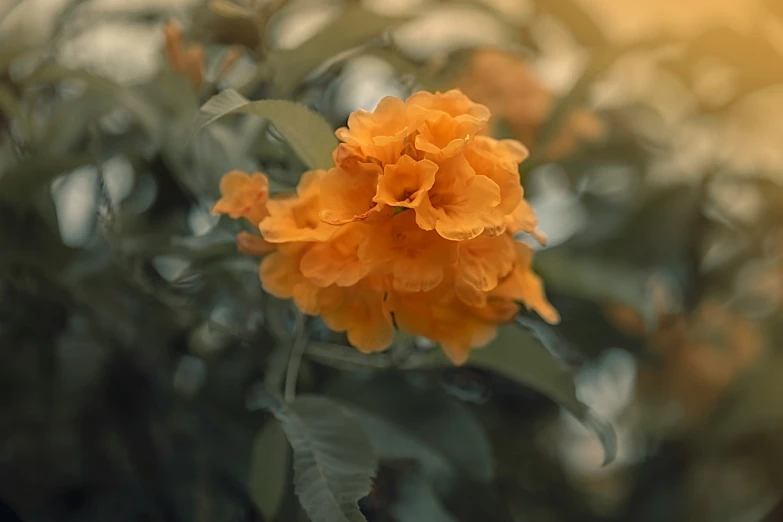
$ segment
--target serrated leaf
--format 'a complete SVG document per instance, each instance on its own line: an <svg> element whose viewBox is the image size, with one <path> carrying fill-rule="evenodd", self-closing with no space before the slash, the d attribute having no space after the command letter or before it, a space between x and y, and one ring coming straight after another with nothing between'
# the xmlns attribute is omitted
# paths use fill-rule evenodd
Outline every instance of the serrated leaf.
<svg viewBox="0 0 783 522"><path fill-rule="evenodd" d="M301 396L285 408L275 412L293 450L294 482L296 493L305 511L313 522L367 522L357 506L357 501L369 493L377 466L377 462L370 443L358 422L344 409L325 397Z"/></svg>
<svg viewBox="0 0 783 522"><path fill-rule="evenodd" d="M279 422L269 421L256 436L253 445L248 482L248 490L257 507L267 520L272 520L276 516L286 489L288 465L289 458L286 437Z"/></svg>
<svg viewBox="0 0 783 522"><path fill-rule="evenodd" d="M285 138L292 149L304 162L310 168L328 168L333 164L331 156L332 152L337 146L338 142L331 127L316 113L301 105L283 100L268 100L250 101L233 89L227 89L214 96L202 107L196 123L197 130L229 114L240 113L252 114L269 120Z"/></svg>
<svg viewBox="0 0 783 522"><path fill-rule="evenodd" d="M345 8L338 17L319 32L294 49L279 51L270 53L267 64L274 72L274 91L280 95L288 95L314 70L324 62L369 40L382 34L393 26L402 22L404 18L393 18L377 14L352 5Z"/></svg>
<svg viewBox="0 0 783 522"><path fill-rule="evenodd" d="M378 457L386 460L411 459L418 462L424 475L440 483L454 477L464 477L483 482L490 482L494 475L494 464L491 447L481 426L469 411L438 388L430 386L415 387L402 376L386 375L377 375L370 381L361 382L348 376L328 390L328 394L349 404L367 434Z"/></svg>

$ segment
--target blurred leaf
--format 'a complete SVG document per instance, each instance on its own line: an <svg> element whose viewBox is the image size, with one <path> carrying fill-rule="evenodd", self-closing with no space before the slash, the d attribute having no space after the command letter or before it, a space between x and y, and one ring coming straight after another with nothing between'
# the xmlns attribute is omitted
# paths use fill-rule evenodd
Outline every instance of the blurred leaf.
<svg viewBox="0 0 783 522"><path fill-rule="evenodd" d="M537 10L541 13L546 13L565 25L572 34L578 43L588 47L602 45L605 41L603 32L588 11L583 8L584 3L568 0L560 0L556 1L546 0L534 0Z"/></svg>
<svg viewBox="0 0 783 522"><path fill-rule="evenodd" d="M393 18L381 15L365 10L357 5L347 5L339 16L321 31L294 49L270 52L266 66L273 71L274 90L278 95L287 96L314 70L323 63L379 35L405 20L401 18Z"/></svg>
<svg viewBox="0 0 783 522"><path fill-rule="evenodd" d="M432 486L420 474L409 474L404 480L398 491L399 498L390 509L391 516L399 522L456 522L455 518L445 509Z"/></svg>
<svg viewBox="0 0 783 522"><path fill-rule="evenodd" d="M771 355L761 360L739 377L719 408L714 412L712 423L708 424L702 438L711 447L723 447L737 442L746 436L772 429L783 429L783 410L780 406L780 398L783 393L783 359L778 355Z"/></svg>
<svg viewBox="0 0 783 522"><path fill-rule="evenodd" d="M37 190L43 187L62 174L80 167L96 162L97 158L91 154L71 155L48 155L42 154L23 161L0 174L0 201L5 201L12 205L26 204L35 195Z"/></svg>
<svg viewBox="0 0 783 522"><path fill-rule="evenodd" d="M0 113L4 114L10 119L17 123L27 139L31 138L32 128L31 123L20 106L19 101L11 89L6 85L0 83Z"/></svg>
<svg viewBox="0 0 783 522"><path fill-rule="evenodd" d="M412 459L418 462L423 473L432 480L441 481L456 477L488 482L492 480L494 473L494 463L491 447L481 426L465 407L452 399L440 389L432 386L413 387L402 375L383 374L374 376L372 380L363 382L347 376L326 391L329 395L349 403L368 436L378 457L385 460Z"/></svg>
<svg viewBox="0 0 783 522"><path fill-rule="evenodd" d="M211 0L198 6L194 10L191 28L191 36L197 41L213 41L230 45L238 44L253 50L261 50L263 43L263 33L269 14L266 9L271 3L265 3L258 9L249 8L229 0Z"/></svg>
<svg viewBox="0 0 783 522"><path fill-rule="evenodd" d="M329 168L333 163L331 155L338 143L332 129L320 116L303 106L292 102L281 100L262 100L251 102L234 90L228 89L212 97L202 108L196 123L197 130L227 115L239 112L251 114L268 119L284 136L293 150L305 163L310 168Z"/></svg>
<svg viewBox="0 0 783 522"><path fill-rule="evenodd" d="M301 396L274 414L281 422L294 454L294 480L295 490L305 511L313 522L366 522L357 505L358 500L367 495L370 491L377 464L369 440L356 420L342 408L325 397L311 396Z"/></svg>
<svg viewBox="0 0 783 522"><path fill-rule="evenodd" d="M466 366L480 368L491 371L539 392L556 402L575 416L587 427L595 432L604 447L605 463L613 461L616 455L616 438L612 427L594 416L587 406L577 398L573 374L558 358L545 348L539 340L530 332L511 324L499 326L496 338L486 346L472 351ZM443 354L439 352L428 364L435 365L449 364Z"/></svg>
<svg viewBox="0 0 783 522"><path fill-rule="evenodd" d="M657 304L653 298L653 285L655 280L652 273L614 260L569 252L563 249L549 249L536 254L535 269L551 287L567 294L601 303L624 304L629 306L640 314L648 328L652 329L657 323Z"/></svg>
<svg viewBox="0 0 783 522"><path fill-rule="evenodd" d="M270 420L256 436L252 450L248 486L249 492L260 512L269 520L273 520L278 512L287 485L289 453L285 434L280 423Z"/></svg>
<svg viewBox="0 0 783 522"><path fill-rule="evenodd" d="M48 64L39 68L24 80L25 85L40 83L53 83L68 80L76 80L84 82L88 90L96 91L108 96L127 109L154 139L158 140L162 134L159 128L159 119L153 108L142 98L138 96L130 89L105 78L81 70L69 69L58 65Z"/></svg>

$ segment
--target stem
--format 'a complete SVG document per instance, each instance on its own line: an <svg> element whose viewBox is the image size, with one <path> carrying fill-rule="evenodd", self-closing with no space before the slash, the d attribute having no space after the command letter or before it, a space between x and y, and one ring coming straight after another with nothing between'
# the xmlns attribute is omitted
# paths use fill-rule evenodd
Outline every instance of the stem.
<svg viewBox="0 0 783 522"><path fill-rule="evenodd" d="M285 386L284 397L286 402L291 402L295 398L297 379L303 356L309 341L306 330L306 322L304 314L300 310L295 310L295 320L293 340L290 352L285 382Z"/></svg>

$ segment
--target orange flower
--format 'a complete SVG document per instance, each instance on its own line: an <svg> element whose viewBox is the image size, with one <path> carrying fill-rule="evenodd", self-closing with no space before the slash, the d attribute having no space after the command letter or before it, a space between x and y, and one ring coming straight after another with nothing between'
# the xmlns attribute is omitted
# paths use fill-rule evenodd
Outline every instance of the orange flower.
<svg viewBox="0 0 783 522"><path fill-rule="evenodd" d="M394 97L385 97L379 103L376 109L372 112L358 110L351 114L348 120L348 127L339 128L336 132L337 137L345 143L350 154L354 154L362 160L373 159L383 163L394 163L399 157L405 145L405 138L414 131L416 126L416 120L411 120L408 107L404 101Z"/></svg>
<svg viewBox="0 0 783 522"><path fill-rule="evenodd" d="M390 294L388 305L394 316L397 326L407 332L425 336L438 342L448 357L457 365L464 364L471 348L485 345L495 337L497 322L485 319L474 313L470 306L457 299L455 294L444 285L428 292L394 292Z"/></svg>
<svg viewBox="0 0 783 522"><path fill-rule="evenodd" d="M415 138L415 148L425 153L429 158L439 162L448 159L461 152L475 135L485 128L491 114L485 106L474 103L458 90L451 90L445 93L436 93L420 92L411 96L407 102L414 117L423 120L424 124L418 129L419 133Z"/></svg>
<svg viewBox="0 0 783 522"><path fill-rule="evenodd" d="M334 284L338 286L352 286L369 273L369 267L359 259L359 245L366 236L365 224L353 223L340 228L328 241L314 244L303 256L300 263L301 273L319 287L326 287Z"/></svg>
<svg viewBox="0 0 783 522"><path fill-rule="evenodd" d="M519 182L519 164L527 158L529 154L526 148L519 142L512 140L503 140L499 141L489 137L477 136L474 140L472 146L464 151L468 162L475 172L485 176L492 180L500 188L501 200L499 207L503 214L512 213L522 200L524 192Z"/></svg>
<svg viewBox="0 0 783 522"><path fill-rule="evenodd" d="M404 211L373 228L359 246L359 257L371 271L382 274L391 273L394 287L400 290L417 292L432 289L443 280L444 269L457 260L457 244L441 238L437 233L423 230L416 225L415 216L412 211Z"/></svg>
<svg viewBox="0 0 783 522"><path fill-rule="evenodd" d="M474 238L486 230L488 233L497 234L503 232L505 225L503 214L497 208L501 201L500 189L490 178L477 174L461 153L441 164L434 185L416 209L418 226L426 230L435 230L446 239L460 241Z"/></svg>
<svg viewBox="0 0 783 522"><path fill-rule="evenodd" d="M373 196L373 201L396 207L414 208L418 207L434 184L438 165L428 160L417 161L406 155L400 158L395 164L385 166L383 175L379 179L377 185L377 193Z"/></svg>
<svg viewBox="0 0 783 522"><path fill-rule="evenodd" d="M169 21L164 26L165 53L171 68L176 72L187 77L190 81L192 86L197 88L201 86L203 80L204 64L204 49L200 44L185 45L182 35L182 30L175 22Z"/></svg>
<svg viewBox="0 0 783 522"><path fill-rule="evenodd" d="M506 229L509 233L514 234L521 232L527 233L534 237L540 244L544 245L547 241L547 236L537 229L538 221L530 205L523 199L511 213L505 216Z"/></svg>
<svg viewBox="0 0 783 522"><path fill-rule="evenodd" d="M406 101L386 97L374 112L358 111L349 118L348 127L336 132L344 142L333 153L335 167L327 171L312 171L304 174L295 195L266 202L259 228L264 238L240 235L240 249L256 256L276 247L261 263L260 274L264 290L280 298L292 298L303 313L319 314L332 330L345 332L350 343L363 352L385 350L393 341L395 325L410 334L426 336L439 343L455 365L465 363L471 349L484 345L495 336L497 324L513 319L521 303L554 324L560 317L545 298L541 281L531 270L532 249L514 242L513 234L524 231L544 241L519 181L518 166L527 156L527 150L518 142L478 136L490 118L487 108L474 103L457 90L444 93L416 93ZM245 192L258 189L247 178L230 174L225 178L224 210L243 217L256 207L259 197Z"/></svg>
<svg viewBox="0 0 783 522"><path fill-rule="evenodd" d="M320 220L321 204L320 184L325 171L310 171L303 175L297 188L296 196L282 199L270 200L267 204L269 215L260 223L259 227L265 239L271 243L282 243L306 241L324 241L330 238L335 232L337 228Z"/></svg>
<svg viewBox="0 0 783 522"><path fill-rule="evenodd" d="M548 322L552 324L558 323L560 319L559 314L546 299L543 288L543 284L540 278L531 270L533 252L531 248L521 243L515 243L516 256L514 270L490 292L490 296L498 298L522 302L528 309L532 309Z"/></svg>
<svg viewBox="0 0 783 522"><path fill-rule="evenodd" d="M222 198L216 202L212 209L212 214L226 214L233 219L246 218L252 225L256 226L268 215L267 204L269 193L267 177L260 173L250 175L244 172L235 170L225 174L221 180L220 187Z"/></svg>
<svg viewBox="0 0 783 522"><path fill-rule="evenodd" d="M321 199L323 206L320 212L320 219L329 224L340 225L355 221L365 220L373 213L382 210L383 205L374 201L379 176L382 172L381 168L377 165L353 161L351 171L339 166L328 171L321 181Z"/></svg>
<svg viewBox="0 0 783 522"><path fill-rule="evenodd" d="M306 278L299 269L299 262L304 251L300 250L291 255L291 250L287 254L282 251L273 252L264 258L259 267L259 275L265 291L281 299L293 299L297 307L304 313L311 315L319 314L320 307L318 300L320 288Z"/></svg>
<svg viewBox="0 0 783 522"><path fill-rule="evenodd" d="M275 249L275 245L268 242L261 237L242 230L237 236L237 246L239 252L249 256L260 257L270 252Z"/></svg>
<svg viewBox="0 0 783 522"><path fill-rule="evenodd" d="M500 280L507 276L513 269L515 262L515 252L513 239L507 233L496 237L484 236L459 243L458 260L458 267L461 278L475 289L486 292L495 288Z"/></svg>
<svg viewBox="0 0 783 522"><path fill-rule="evenodd" d="M345 331L350 343L364 353L381 351L389 347L394 338L394 325L390 314L384 303L386 290L383 278L369 276L350 288L333 286L322 291L320 297L323 321L334 331Z"/></svg>

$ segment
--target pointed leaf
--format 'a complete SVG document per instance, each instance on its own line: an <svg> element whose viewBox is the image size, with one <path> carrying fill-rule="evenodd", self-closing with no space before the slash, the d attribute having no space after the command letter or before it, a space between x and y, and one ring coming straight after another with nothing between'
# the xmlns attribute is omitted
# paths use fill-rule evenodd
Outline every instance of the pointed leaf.
<svg viewBox="0 0 783 522"><path fill-rule="evenodd" d="M294 460L294 478L295 490L305 511L313 522L366 522L357 505L358 500L367 495L370 491L377 464L369 441L357 421L341 407L324 397L310 396L301 396L282 410L275 412L275 416L280 420L293 450Z"/></svg>
<svg viewBox="0 0 783 522"><path fill-rule="evenodd" d="M533 333L512 324L499 326L497 337L486 346L472 351L468 360L467 366L485 369L531 388L552 399L579 419L585 426L594 431L602 443L605 453L605 464L614 460L616 453L616 443L614 430L610 425L597 418L584 403L577 398L573 374L559 359L552 350L548 350ZM431 367L452 366L441 352L435 352L429 360L418 368Z"/></svg>
<svg viewBox="0 0 783 522"><path fill-rule="evenodd" d="M616 453L616 440L612 427L594 416L586 405L577 398L575 385L572 372L567 368L529 332L513 325L500 326L497 338L487 346L472 352L468 364L489 370L530 387L549 397L571 413L597 434L604 448L606 464L614 460Z"/></svg>
<svg viewBox="0 0 783 522"><path fill-rule="evenodd" d="M332 152L337 146L338 142L331 127L318 115L304 106L284 100L269 100L249 101L235 90L227 89L213 97L202 107L196 123L197 130L227 115L241 112L255 115L269 120L285 138L292 149L304 162L310 168L329 168L333 163L331 157Z"/></svg>

